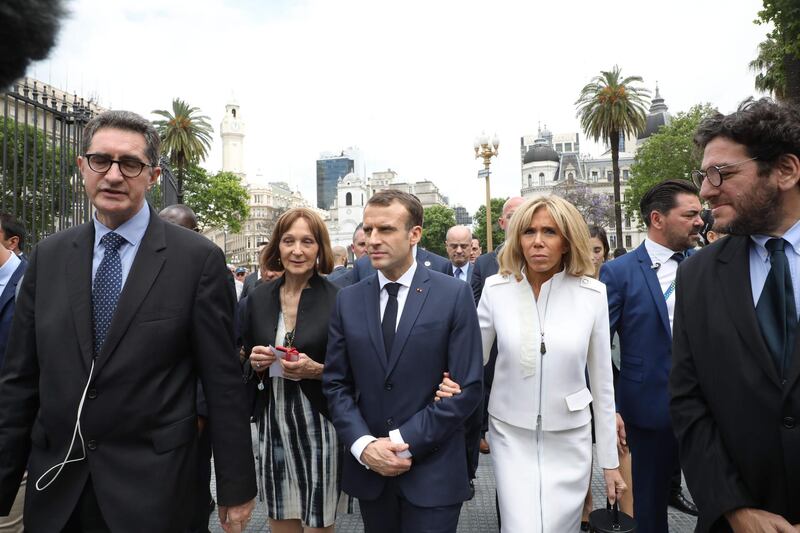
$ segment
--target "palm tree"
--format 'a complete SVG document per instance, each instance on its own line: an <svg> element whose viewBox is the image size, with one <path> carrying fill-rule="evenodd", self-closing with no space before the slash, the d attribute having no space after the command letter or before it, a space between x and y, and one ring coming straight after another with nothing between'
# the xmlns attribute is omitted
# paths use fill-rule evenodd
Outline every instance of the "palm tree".
<svg viewBox="0 0 800 533"><path fill-rule="evenodd" d="M755 88L760 91L766 92L772 94L777 100L783 100L785 96L786 82L782 49L781 45L772 37L768 37L768 39L758 44L758 54L756 58L750 62L748 66L752 72L756 73L755 80Z"/></svg>
<svg viewBox="0 0 800 533"><path fill-rule="evenodd" d="M603 71L582 89L578 99L575 103L577 107L577 115L586 134L596 142L601 140L608 141L612 156L614 203L614 212L617 248L623 246L622 235L622 217L619 172L619 148L621 135L636 135L645 129L646 121L646 107L650 91L635 84L643 82L640 76L622 77L620 68L615 65L611 71Z"/></svg>
<svg viewBox="0 0 800 533"><path fill-rule="evenodd" d="M210 149L211 137L213 129L207 116L199 114L200 110L192 106L177 97L172 103L172 113L165 110L154 110L153 113L165 118L153 122L161 138L164 152L169 154L170 163L178 169L178 203L183 203L183 183L186 168L191 164L200 162L205 159Z"/></svg>

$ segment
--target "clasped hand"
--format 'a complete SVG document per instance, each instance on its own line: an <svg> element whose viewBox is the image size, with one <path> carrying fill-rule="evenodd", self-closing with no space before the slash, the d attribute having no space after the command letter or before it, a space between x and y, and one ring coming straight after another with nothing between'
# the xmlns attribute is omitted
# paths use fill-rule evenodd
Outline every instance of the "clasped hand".
<svg viewBox="0 0 800 533"><path fill-rule="evenodd" d="M368 466L372 470L383 476L390 477L397 476L404 473L410 469L412 464L411 458L400 458L396 454L409 448L408 443L394 443L389 439L385 437L381 437L367 445L364 449L361 455L361 462Z"/></svg>

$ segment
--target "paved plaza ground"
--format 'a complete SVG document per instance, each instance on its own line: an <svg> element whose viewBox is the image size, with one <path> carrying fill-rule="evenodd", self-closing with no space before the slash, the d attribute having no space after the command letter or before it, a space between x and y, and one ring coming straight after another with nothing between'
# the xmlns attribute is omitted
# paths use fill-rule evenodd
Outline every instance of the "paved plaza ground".
<svg viewBox="0 0 800 533"><path fill-rule="evenodd" d="M495 483L490 455L482 455L477 475L475 498L465 503L462 509L458 529L458 533L494 533L498 531L495 503ZM670 508L669 515L669 533L690 533L694 531L696 519ZM363 529L360 515L357 510L354 514L340 516L336 523L336 533L362 533ZM266 509L264 502L258 501L248 532L268 532ZM598 502L605 502L601 470L596 466L592 478L592 485L595 507L599 507ZM209 529L214 533L222 532L215 512L211 517ZM215 489L213 475L212 477L212 493Z"/></svg>

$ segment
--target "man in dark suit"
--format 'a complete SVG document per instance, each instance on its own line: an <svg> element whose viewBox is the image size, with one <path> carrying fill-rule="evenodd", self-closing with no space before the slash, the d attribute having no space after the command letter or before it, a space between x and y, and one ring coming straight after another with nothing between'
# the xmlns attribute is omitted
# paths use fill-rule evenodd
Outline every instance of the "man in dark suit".
<svg viewBox="0 0 800 533"><path fill-rule="evenodd" d="M455 532L462 502L469 497L469 474L464 448L464 422L475 409L481 397L481 351L479 327L469 285L419 265L411 251L422 235L422 206L414 196L400 191L386 190L375 194L367 203L363 220L371 260L378 273L340 291L331 321L323 388L337 433L349 452L344 455L342 490L358 498L366 532ZM462 387L462 394L433 403L433 394L446 370Z"/></svg>
<svg viewBox="0 0 800 533"><path fill-rule="evenodd" d="M672 421L678 438L686 479L699 508L698 532L800 531L800 345L796 327L800 297L800 110L765 99L744 102L734 114L709 116L699 127L694 142L704 151L701 169L692 176L701 186L700 193L712 209L716 227L728 235L690 258L678 272L672 372L670 378Z"/></svg>
<svg viewBox="0 0 800 533"><path fill-rule="evenodd" d="M470 228L460 225L449 228L446 234L445 244L450 263L447 274L466 282L470 284L472 265L469 260L472 246L472 234Z"/></svg>
<svg viewBox="0 0 800 533"><path fill-rule="evenodd" d="M25 237L25 227L11 215L3 212L0 216L0 246L10 250L20 258L27 261L27 258L24 253Z"/></svg>
<svg viewBox="0 0 800 533"><path fill-rule="evenodd" d="M35 247L21 287L0 386L0 514L7 514L27 464L29 481L26 497L25 528L29 531L185 531L192 517L197 455L196 381L198 373L206 393L214 448L220 520L227 531L241 531L252 512L256 490L250 435L233 337L234 296L220 249L198 234L160 220L145 202L145 191L159 179L159 137L150 122L131 112L109 111L94 118L86 125L79 164L88 198L96 210L93 221L55 234Z"/></svg>
<svg viewBox="0 0 800 533"><path fill-rule="evenodd" d="M678 466L678 451L668 414L668 377L671 365L672 325L676 273L688 250L697 245L703 224L697 190L691 182L684 180L669 180L656 185L644 194L640 203L641 217L647 228L647 238L636 250L602 266L600 278L607 286L611 335L619 334L621 368L616 387L618 431L621 441L628 443L632 456L632 472L635 516L641 533L668 533L667 508L670 495L670 478Z"/></svg>
<svg viewBox="0 0 800 533"><path fill-rule="evenodd" d="M333 254L334 268L332 272L327 276L327 280L341 287L349 285L350 283L340 285L337 280L341 280L344 277L349 277L348 274L350 269L347 268L348 261L347 256L347 249L342 246L334 246L332 249Z"/></svg>

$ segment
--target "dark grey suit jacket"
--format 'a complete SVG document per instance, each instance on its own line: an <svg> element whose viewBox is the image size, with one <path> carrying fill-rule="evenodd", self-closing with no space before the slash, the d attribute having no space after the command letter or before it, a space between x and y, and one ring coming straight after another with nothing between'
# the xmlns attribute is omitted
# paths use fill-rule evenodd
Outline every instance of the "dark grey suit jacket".
<svg viewBox="0 0 800 533"><path fill-rule="evenodd" d="M216 472L219 505L238 505L256 495L255 473L244 393L233 336L234 295L221 250L199 234L160 220L154 211L127 278L101 353L93 360L91 287L94 227L91 222L58 233L39 243L32 253L17 302L11 338L0 382L0 516L8 512L27 465L28 475L25 516L25 530L36 532L62 531L90 475L106 523L114 531L185 531L190 521L195 495L197 441L196 386L198 373L207 397ZM40 492L33 487L44 472L63 460L72 439L78 408L86 386L86 394L80 421L87 459L66 465L52 485ZM80 457L81 444L79 439L71 457Z"/></svg>
<svg viewBox="0 0 800 533"><path fill-rule="evenodd" d="M697 532L731 532L723 513L740 507L754 507L781 515L792 524L800 523L800 336L797 337L791 366L783 383L763 341L755 312L749 273L749 236L729 236L697 252L681 264L677 276L670 383L672 424L679 442L681 462L690 490L699 510Z"/></svg>

